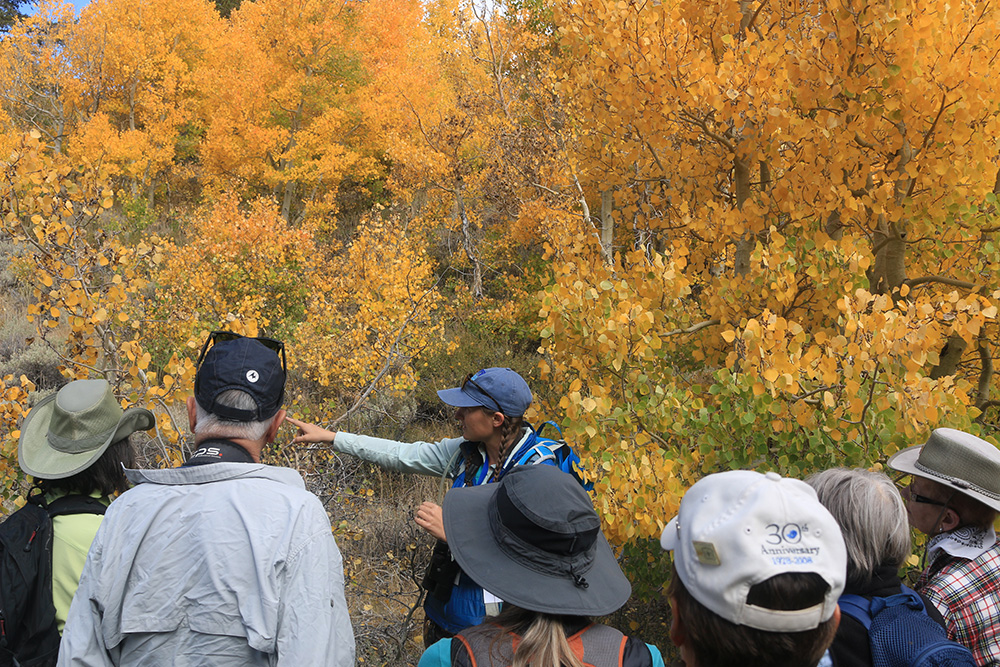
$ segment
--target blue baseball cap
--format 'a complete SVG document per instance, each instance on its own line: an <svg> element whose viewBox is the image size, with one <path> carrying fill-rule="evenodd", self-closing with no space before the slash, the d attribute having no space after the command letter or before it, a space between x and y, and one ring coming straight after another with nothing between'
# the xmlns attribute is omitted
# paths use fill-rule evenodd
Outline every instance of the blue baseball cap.
<svg viewBox="0 0 1000 667"><path fill-rule="evenodd" d="M194 392L197 403L208 412L227 420L242 422L264 421L276 414L283 403L285 372L282 359L276 351L263 344L258 338L237 337L230 340L219 340L204 353L202 362L196 373ZM252 397L256 405L256 410L244 410L216 403L219 394L232 389L243 391Z"/></svg>
<svg viewBox="0 0 1000 667"><path fill-rule="evenodd" d="M509 417L522 417L533 399L530 389L524 379L512 369L495 367L483 369L466 377L461 386L437 391L439 398L445 403L454 407L483 407L500 412Z"/></svg>

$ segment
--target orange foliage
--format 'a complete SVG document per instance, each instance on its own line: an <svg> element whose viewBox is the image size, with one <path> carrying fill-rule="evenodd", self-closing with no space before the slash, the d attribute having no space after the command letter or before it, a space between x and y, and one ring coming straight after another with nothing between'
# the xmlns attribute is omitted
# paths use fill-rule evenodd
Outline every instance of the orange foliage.
<svg viewBox="0 0 1000 667"><path fill-rule="evenodd" d="M597 484L621 519L638 497L662 506L658 520L638 523L635 534L654 535L677 501L660 490L658 475L627 474L637 452L671 458L687 480L720 468L754 466L795 474L839 462L872 465L940 423L970 429L995 382L988 357L1000 291L984 269L1000 259L985 235L995 232L996 145L990 138L1000 124L989 63L998 51L1000 13L980 5L879 0L802 6L741 3L647 3L594 0L553 7L567 59L558 65L558 90L571 103L576 124L575 158L584 187L603 193L606 237L589 243L574 229L552 245L555 277L545 299L551 380L559 385L576 382L597 407L581 411L565 404L576 435L601 434L582 443L598 458L626 442L630 457L605 460L612 472Z"/></svg>
<svg viewBox="0 0 1000 667"><path fill-rule="evenodd" d="M24 251L16 260L23 274L32 276L33 291L27 318L37 326L37 338L59 354L67 378L103 377L109 380L128 405L161 406L172 399L179 382L192 375L192 365L170 354L155 370L141 337L145 324L141 295L148 285L145 274L162 259L155 246L145 243L125 247L106 220L112 201L106 173L45 151L37 131L9 149L0 197L3 237ZM165 413L158 421L159 434L175 442L179 433ZM24 409L24 393L7 397L21 406L9 409L13 415Z"/></svg>

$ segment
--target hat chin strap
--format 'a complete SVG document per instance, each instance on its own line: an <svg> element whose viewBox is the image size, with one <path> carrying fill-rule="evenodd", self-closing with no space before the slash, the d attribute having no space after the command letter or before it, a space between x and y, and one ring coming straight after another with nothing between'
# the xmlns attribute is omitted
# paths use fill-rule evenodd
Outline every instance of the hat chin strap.
<svg viewBox="0 0 1000 667"><path fill-rule="evenodd" d="M754 605L748 603L744 605L742 616L737 623L768 632L799 632L817 628L824 620L829 618L833 612L832 608L828 610L824 602L807 608L796 610L776 610Z"/></svg>

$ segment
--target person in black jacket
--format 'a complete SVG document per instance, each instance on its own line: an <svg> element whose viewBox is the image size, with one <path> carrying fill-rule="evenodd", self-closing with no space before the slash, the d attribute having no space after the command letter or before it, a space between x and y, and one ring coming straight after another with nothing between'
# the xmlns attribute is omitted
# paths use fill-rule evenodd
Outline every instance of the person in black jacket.
<svg viewBox="0 0 1000 667"><path fill-rule="evenodd" d="M806 480L816 491L821 503L827 508L838 522L847 548L848 560L845 594L859 595L869 600L873 597L888 597L902 592L899 569L912 551L911 537L904 502L892 481L883 474L862 469L835 468L813 475ZM844 613L830 652L835 667L870 667L873 663L869 635L862 622ZM943 626L944 620L934 606L924 599L924 605L930 617Z"/></svg>

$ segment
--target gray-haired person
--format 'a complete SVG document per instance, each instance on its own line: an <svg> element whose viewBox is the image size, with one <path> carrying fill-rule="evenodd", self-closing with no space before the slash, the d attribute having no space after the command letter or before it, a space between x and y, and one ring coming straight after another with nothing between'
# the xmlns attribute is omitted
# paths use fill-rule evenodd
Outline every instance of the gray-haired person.
<svg viewBox="0 0 1000 667"><path fill-rule="evenodd" d="M137 485L112 503L93 543L66 626L58 662L61 667L126 665L301 666L349 667L354 664L354 639L344 595L342 562L325 509L294 470L260 464L261 454L284 420L283 400L285 380L284 345L278 341L214 331L199 355L193 398L187 399L189 421L198 449L182 467L163 470L129 470L126 475Z"/></svg>
<svg viewBox="0 0 1000 667"><path fill-rule="evenodd" d="M806 480L816 491L820 501L831 513L840 527L847 550L847 578L845 594L861 596L867 600L901 594L903 590L898 571L912 551L911 539L904 502L892 481L884 474L861 469L835 468L815 474ZM841 622L830 651L834 664L839 667L866 667L874 664L869 633L862 622L848 613L842 613ZM923 602L929 616L942 627L940 639L944 639L944 619L926 598Z"/></svg>

